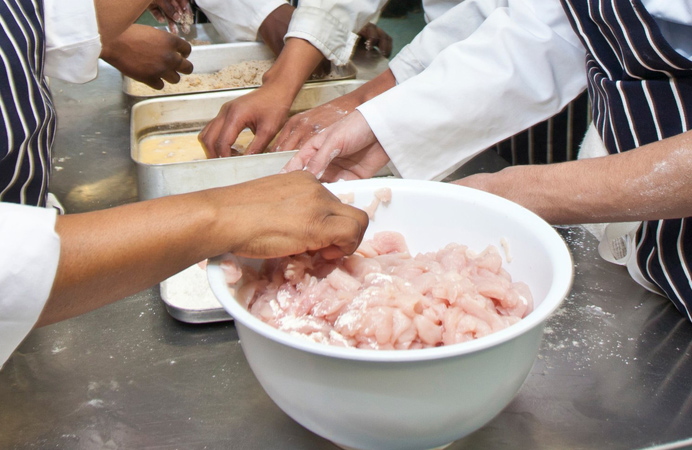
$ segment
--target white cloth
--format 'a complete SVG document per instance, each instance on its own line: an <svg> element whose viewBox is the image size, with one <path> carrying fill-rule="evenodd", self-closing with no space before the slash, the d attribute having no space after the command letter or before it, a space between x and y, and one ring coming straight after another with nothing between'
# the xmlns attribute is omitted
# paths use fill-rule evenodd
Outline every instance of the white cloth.
<svg viewBox="0 0 692 450"><path fill-rule="evenodd" d="M605 260L612 263L626 266L631 277L638 283L650 291L660 295L664 295L658 287L648 281L643 275L636 261L636 234L642 222L620 222L618 223L597 223L583 224L584 228L593 234L599 242L598 249L599 255ZM578 158L583 159L608 156L608 152L593 123L591 123L588 128L580 147Z"/></svg>
<svg viewBox="0 0 692 450"><path fill-rule="evenodd" d="M98 73L98 61L101 50L101 44L96 17L93 0L44 0L45 20L46 53L44 70L46 76L74 83L85 83L95 78Z"/></svg>
<svg viewBox="0 0 692 450"><path fill-rule="evenodd" d="M306 40L319 50L336 65L344 65L349 61L358 37L356 33L370 20L375 17L387 0L301 0L298 7L294 13L285 38L294 37ZM258 40L259 27L268 15L280 6L288 2L281 0L197 0L196 3L210 20L215 28L227 42L250 41Z"/></svg>
<svg viewBox="0 0 692 450"><path fill-rule="evenodd" d="M558 0L466 0L462 2L447 1L425 1L426 17L432 20L418 36L391 61L390 67L397 80L397 86L358 107L390 158L396 172L407 178L442 179L478 153L496 143L556 114L586 88L584 64L585 52ZM671 23L685 22L683 30L667 28L674 36L667 36L682 52L692 50L692 42L689 37L692 14L690 4L684 0L642 0L662 29Z"/></svg>
<svg viewBox="0 0 692 450"><path fill-rule="evenodd" d="M35 325L50 293L58 265L60 250L60 239L54 230L57 214L55 208L43 208L4 203L0 203L0 269L0 367Z"/></svg>
<svg viewBox="0 0 692 450"><path fill-rule="evenodd" d="M297 8L290 23L286 38L294 37L306 40L322 52L324 56L337 66L347 65L358 39L357 32L378 14L380 9L386 4L387 0L300 0Z"/></svg>
<svg viewBox="0 0 692 450"><path fill-rule="evenodd" d="M57 210L53 207L43 208L5 203L0 203L0 367L33 327L38 319L49 296L57 270L60 252L60 241L55 229ZM96 77L101 47L93 0L74 0L68 1L44 0L46 46L45 75L71 82L84 83Z"/></svg>
<svg viewBox="0 0 692 450"><path fill-rule="evenodd" d="M252 0L196 0L196 4L204 13L225 42L257 41L259 29L264 20L277 8L289 3L285 0L266 0L262 1Z"/></svg>

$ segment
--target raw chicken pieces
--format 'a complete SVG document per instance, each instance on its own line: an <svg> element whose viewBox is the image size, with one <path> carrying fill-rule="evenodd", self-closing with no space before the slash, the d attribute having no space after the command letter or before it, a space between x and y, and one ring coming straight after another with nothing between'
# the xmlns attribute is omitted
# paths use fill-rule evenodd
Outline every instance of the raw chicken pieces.
<svg viewBox="0 0 692 450"><path fill-rule="evenodd" d="M237 299L255 316L280 330L325 344L368 349L416 349L446 345L472 340L509 326L527 315L533 308L532 296L526 284L512 281L510 276L502 267L502 258L494 245L477 254L460 244L452 243L438 251L410 256L404 236L395 232L379 232L370 241L365 241L354 255L331 261L324 260L321 256L304 254L265 261L259 272L248 266L242 268L242 281L235 285L229 283ZM237 269L227 263L227 269L234 272L227 280L237 279Z"/></svg>

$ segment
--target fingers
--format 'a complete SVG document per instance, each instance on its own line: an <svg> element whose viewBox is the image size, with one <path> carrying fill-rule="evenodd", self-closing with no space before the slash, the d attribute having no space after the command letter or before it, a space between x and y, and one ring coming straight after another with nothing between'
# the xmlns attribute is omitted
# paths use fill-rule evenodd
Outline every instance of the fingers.
<svg viewBox="0 0 692 450"><path fill-rule="evenodd" d="M263 130L258 130L257 134L248 147L244 154L247 155L262 153L266 150L274 135L274 133Z"/></svg>
<svg viewBox="0 0 692 450"><path fill-rule="evenodd" d="M213 144L214 152L219 157L228 157L232 156L232 147L241 131L245 128L245 125L235 121L222 128L216 140Z"/></svg>
<svg viewBox="0 0 692 450"><path fill-rule="evenodd" d="M386 57L390 57L393 47L393 42L391 37L383 31L379 30L382 31L381 35L378 39L377 46L379 49L381 54Z"/></svg>
<svg viewBox="0 0 692 450"><path fill-rule="evenodd" d="M141 80L149 86L154 89L160 90L161 89L165 86L164 81L160 78L157 77L153 78L149 78L145 80Z"/></svg>
<svg viewBox="0 0 692 450"><path fill-rule="evenodd" d="M179 73L186 74L190 74L193 72L194 68L193 64L187 59L185 58L184 57L178 66L177 70Z"/></svg>
<svg viewBox="0 0 692 450"><path fill-rule="evenodd" d="M167 1L158 1L154 3L158 9L167 17L169 21L178 22L180 19L180 15L177 6L171 2Z"/></svg>
<svg viewBox="0 0 692 450"><path fill-rule="evenodd" d="M179 34L179 31L177 26L177 22L169 19L168 22L168 26L170 33L176 36L180 35Z"/></svg>
<svg viewBox="0 0 692 450"><path fill-rule="evenodd" d="M316 153L317 149L310 147L306 147L299 150L297 154L292 157L285 166L281 169L280 173L285 173L297 171L302 171L306 167L307 163L312 157Z"/></svg>
<svg viewBox="0 0 692 450"><path fill-rule="evenodd" d="M315 153L311 159L307 163L304 169L313 174L314 174L317 179L321 179L327 169L332 161L341 154L342 150L341 148L332 148L328 146L330 144L326 144L323 148Z"/></svg>
<svg viewBox="0 0 692 450"><path fill-rule="evenodd" d="M323 257L327 259L334 259L354 253L360 244L367 228L369 221L367 214L363 210L346 205L342 205L345 207L335 214L326 217L324 224L325 229L323 232L330 237L331 245L319 250Z"/></svg>
<svg viewBox="0 0 692 450"><path fill-rule="evenodd" d="M288 120L277 136L276 143L270 151L285 151L294 150L299 148L315 133L307 134L305 132L305 124L309 122L309 118L303 112L294 116Z"/></svg>
<svg viewBox="0 0 692 450"><path fill-rule="evenodd" d="M364 45L367 50L371 50L373 47L377 47L383 56L388 57L391 55L392 47L392 38L383 30L377 26L369 22L358 34L364 39Z"/></svg>
<svg viewBox="0 0 692 450"><path fill-rule="evenodd" d="M215 143L223 125L223 120L214 119L204 127L198 136L198 139L202 146L208 158L216 158L221 156L215 152L216 151L214 144Z"/></svg>
<svg viewBox="0 0 692 450"><path fill-rule="evenodd" d="M161 24L165 24L167 21L166 17L156 5L150 5L149 10L151 14L157 22Z"/></svg>
<svg viewBox="0 0 692 450"><path fill-rule="evenodd" d="M191 52L192 48L191 44L185 40L183 39L177 39L176 41L175 50L184 58L188 58Z"/></svg>

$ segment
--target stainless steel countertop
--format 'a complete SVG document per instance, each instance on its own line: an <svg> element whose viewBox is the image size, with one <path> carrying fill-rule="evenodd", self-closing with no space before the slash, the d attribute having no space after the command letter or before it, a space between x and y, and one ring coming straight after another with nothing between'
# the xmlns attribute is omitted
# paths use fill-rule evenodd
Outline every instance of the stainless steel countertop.
<svg viewBox="0 0 692 450"><path fill-rule="evenodd" d="M0 371L0 448L126 449L336 449L334 445L299 426L277 408L260 387L247 364L232 323L190 325L176 321L166 311L157 286L86 315L33 331ZM633 282L623 268L606 263L597 257L595 241L580 227L558 228L573 252L577 272L572 292L558 312L549 320L539 356L525 384L510 405L487 426L448 447L452 450L486 448L541 449L618 449L647 447L686 440L692 446L692 327L666 299L648 293ZM131 101L121 92L120 75L104 63L97 81L81 86L52 82L59 117L52 190L70 212L83 212L136 201L136 169L129 156L128 130ZM386 68L386 61L358 54L359 77L371 76Z"/></svg>

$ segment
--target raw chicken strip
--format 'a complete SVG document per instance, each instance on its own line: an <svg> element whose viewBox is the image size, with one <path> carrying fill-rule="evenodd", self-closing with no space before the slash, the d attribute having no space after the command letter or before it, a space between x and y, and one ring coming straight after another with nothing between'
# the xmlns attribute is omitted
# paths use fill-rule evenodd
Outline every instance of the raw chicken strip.
<svg viewBox="0 0 692 450"><path fill-rule="evenodd" d="M531 312L533 301L528 285L514 281L502 267L502 259L496 247L490 246L480 253L475 253L463 245L452 243L437 251L411 256L402 235L395 232L381 232L362 244L356 254L333 261L324 260L321 256L304 254L266 261L259 272L249 267L243 267L241 283L228 283L238 299L252 314L278 329L316 342L340 346L371 349L417 349L458 343L481 337L512 325ZM227 279L233 280L238 273L235 267Z"/></svg>

